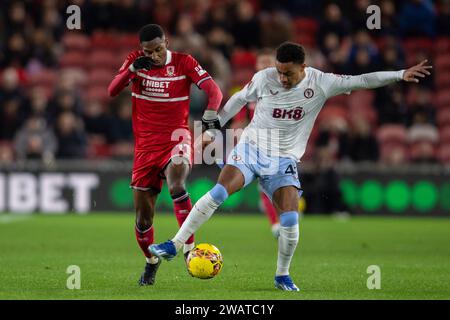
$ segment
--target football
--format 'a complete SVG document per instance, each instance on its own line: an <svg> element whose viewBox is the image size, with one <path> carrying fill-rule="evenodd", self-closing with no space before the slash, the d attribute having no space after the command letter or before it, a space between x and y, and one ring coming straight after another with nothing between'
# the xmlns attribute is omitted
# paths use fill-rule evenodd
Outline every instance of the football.
<svg viewBox="0 0 450 320"><path fill-rule="evenodd" d="M219 274L223 266L223 260L222 255L218 248L211 244L202 243L197 245L196 247L189 252L188 256L186 261L189 274L194 277L201 279L211 279Z"/></svg>

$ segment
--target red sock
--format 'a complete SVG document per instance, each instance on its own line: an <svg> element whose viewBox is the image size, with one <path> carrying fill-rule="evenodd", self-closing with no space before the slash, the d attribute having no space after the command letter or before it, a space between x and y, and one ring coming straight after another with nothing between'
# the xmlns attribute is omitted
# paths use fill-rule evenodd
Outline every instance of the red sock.
<svg viewBox="0 0 450 320"><path fill-rule="evenodd" d="M186 192L183 193L175 196L173 196L174 210L176 218L180 227L183 224L192 208L192 205L189 196L190 195ZM186 244L190 244L194 242L194 235L192 235L186 242Z"/></svg>
<svg viewBox="0 0 450 320"><path fill-rule="evenodd" d="M144 254L147 258L151 258L152 256L148 250L148 246L152 244L153 244L154 238L154 230L153 226L150 228L142 232L139 230L137 226L135 226L135 233L137 241L140 247Z"/></svg>
<svg viewBox="0 0 450 320"><path fill-rule="evenodd" d="M276 223L278 223L278 216L276 210L270 200L265 193L261 192L260 195L261 200L264 208L264 211L269 220L271 224L272 225L274 225Z"/></svg>

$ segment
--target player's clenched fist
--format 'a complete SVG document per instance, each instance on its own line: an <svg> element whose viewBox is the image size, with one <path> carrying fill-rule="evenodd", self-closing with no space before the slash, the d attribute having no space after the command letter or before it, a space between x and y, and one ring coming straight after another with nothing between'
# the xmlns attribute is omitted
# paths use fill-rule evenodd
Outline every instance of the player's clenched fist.
<svg viewBox="0 0 450 320"><path fill-rule="evenodd" d="M143 56L142 56L138 58L129 66L130 71L135 72L142 69L150 70L152 66L152 61L149 57Z"/></svg>
<svg viewBox="0 0 450 320"><path fill-rule="evenodd" d="M215 129L220 130L221 128L220 122L218 118L217 112L214 110L206 110L203 115L202 118L202 131L204 132L211 129Z"/></svg>

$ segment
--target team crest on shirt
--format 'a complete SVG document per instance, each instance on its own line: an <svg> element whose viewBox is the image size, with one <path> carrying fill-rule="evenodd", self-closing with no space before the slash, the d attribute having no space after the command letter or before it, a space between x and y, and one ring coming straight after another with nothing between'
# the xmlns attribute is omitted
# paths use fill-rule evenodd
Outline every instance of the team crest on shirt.
<svg viewBox="0 0 450 320"><path fill-rule="evenodd" d="M174 66L168 66L166 69L166 76L174 76L175 72Z"/></svg>
<svg viewBox="0 0 450 320"><path fill-rule="evenodd" d="M242 159L240 155L235 155L237 154L233 155L232 156L232 160L237 161L241 161Z"/></svg>
<svg viewBox="0 0 450 320"><path fill-rule="evenodd" d="M307 88L304 92L304 94L305 98L309 99L313 97L314 95L314 90L310 88Z"/></svg>

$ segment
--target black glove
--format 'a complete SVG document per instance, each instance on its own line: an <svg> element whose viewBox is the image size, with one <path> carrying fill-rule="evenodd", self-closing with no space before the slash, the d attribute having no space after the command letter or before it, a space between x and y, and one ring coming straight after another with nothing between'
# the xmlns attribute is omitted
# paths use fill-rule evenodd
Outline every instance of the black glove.
<svg viewBox="0 0 450 320"><path fill-rule="evenodd" d="M210 129L215 129L220 130L221 128L220 122L218 118L213 119L209 120L205 120L202 116L202 131L204 132Z"/></svg>
<svg viewBox="0 0 450 320"><path fill-rule="evenodd" d="M134 61L132 65L132 71L134 72L138 70L143 69L150 70L152 66L152 59L146 56L141 56Z"/></svg>

